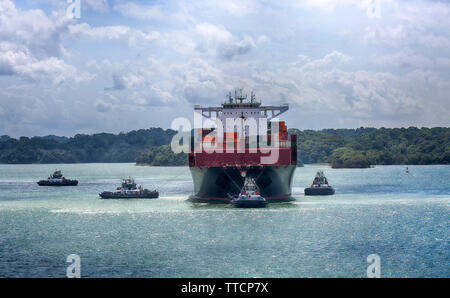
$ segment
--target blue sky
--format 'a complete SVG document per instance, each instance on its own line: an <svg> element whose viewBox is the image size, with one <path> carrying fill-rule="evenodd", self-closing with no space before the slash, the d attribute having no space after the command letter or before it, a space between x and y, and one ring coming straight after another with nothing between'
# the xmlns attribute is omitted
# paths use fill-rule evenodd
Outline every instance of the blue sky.
<svg viewBox="0 0 450 298"><path fill-rule="evenodd" d="M77 133L116 132L156 126L168 128L175 117L192 117L193 104L216 105L223 101L228 92L238 88L254 91L264 104L290 103L290 111L284 116L289 126L304 129L373 127L450 126L450 3L445 1L329 0L291 0L271 1L243 0L165 1L81 0L81 19L67 17L66 10L69 4L64 0L0 0L0 135L25 136L54 134L71 136Z"/></svg>

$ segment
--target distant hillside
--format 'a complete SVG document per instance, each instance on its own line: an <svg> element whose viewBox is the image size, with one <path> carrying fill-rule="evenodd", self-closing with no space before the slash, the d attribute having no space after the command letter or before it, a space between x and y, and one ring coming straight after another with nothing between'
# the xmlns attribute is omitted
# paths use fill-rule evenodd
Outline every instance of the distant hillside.
<svg viewBox="0 0 450 298"><path fill-rule="evenodd" d="M1 137L0 135L0 142L3 142L8 140L11 139L10 137L6 135L2 135Z"/></svg>
<svg viewBox="0 0 450 298"><path fill-rule="evenodd" d="M297 134L299 150L299 159L304 163L329 163L336 168L363 168L371 165L416 164L450 164L450 128L437 127L433 128L420 128L411 127L407 128L389 128L329 129L318 131L290 129L290 133Z"/></svg>
<svg viewBox="0 0 450 298"><path fill-rule="evenodd" d="M392 128L327 129L318 131L290 129L289 133L298 135L298 155L299 165L314 163L328 163L337 168L363 168L372 165L413 164L450 164L450 128ZM63 163L96 162L134 162L147 165L164 166L187 165L187 154L174 154L168 145L176 132L172 130L164 130L160 128L150 128L126 133L114 134L103 133L91 135L77 135L71 138L52 136L14 139L7 136L0 136L0 163Z"/></svg>
<svg viewBox="0 0 450 298"><path fill-rule="evenodd" d="M163 145L158 147L154 147L153 149L146 151L138 151L136 158L136 164L140 165L163 166L179 166L188 165L188 155L185 153L174 154L169 145Z"/></svg>
<svg viewBox="0 0 450 298"><path fill-rule="evenodd" d="M53 140L59 143L67 143L70 139L68 137L64 137L52 135L48 135L48 136L41 137L42 139L47 140Z"/></svg>
<svg viewBox="0 0 450 298"><path fill-rule="evenodd" d="M135 162L137 152L141 150L149 150L154 147L164 145L169 143L176 132L172 130L164 130L160 128L151 128L117 134L102 133L91 135L78 134L71 138L53 136L28 138L24 136L17 140L2 135L0 145L0 163L18 164L29 163L78 163L101 162Z"/></svg>

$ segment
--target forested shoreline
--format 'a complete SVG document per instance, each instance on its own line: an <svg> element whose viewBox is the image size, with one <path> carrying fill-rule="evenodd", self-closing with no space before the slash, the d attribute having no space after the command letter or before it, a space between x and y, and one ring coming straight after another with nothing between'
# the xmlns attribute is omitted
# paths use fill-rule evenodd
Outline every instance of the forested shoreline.
<svg viewBox="0 0 450 298"><path fill-rule="evenodd" d="M299 164L328 163L337 168L364 168L373 165L397 165L450 164L450 128L445 127L425 128L408 127L410 128L374 128L307 130L290 129L288 133L297 135L298 143L298 156ZM163 166L174 166L187 165L187 154L174 154L171 150L169 144L176 131L168 129L151 128L117 134L103 133L90 135L78 134L71 138L55 136L10 138L9 136L0 136L0 163L6 164L55 163L127 162L135 162L142 165Z"/></svg>
<svg viewBox="0 0 450 298"><path fill-rule="evenodd" d="M38 137L22 137L18 139L11 138L7 136L0 136L0 163L16 164L39 163L69 163L118 162L135 162L136 158L137 152L150 150L163 145L169 144L176 131L170 129L166 130L159 128L150 128L116 134L102 133L90 135L82 134L78 134L71 138L54 136Z"/></svg>
<svg viewBox="0 0 450 298"><path fill-rule="evenodd" d="M365 168L371 165L414 165L437 164L450 164L450 128L443 127L423 128L411 127L407 128L386 128L328 129L317 131L308 130L302 131L295 129L289 131L297 135L299 160L306 164L317 163L329 163L335 168Z"/></svg>

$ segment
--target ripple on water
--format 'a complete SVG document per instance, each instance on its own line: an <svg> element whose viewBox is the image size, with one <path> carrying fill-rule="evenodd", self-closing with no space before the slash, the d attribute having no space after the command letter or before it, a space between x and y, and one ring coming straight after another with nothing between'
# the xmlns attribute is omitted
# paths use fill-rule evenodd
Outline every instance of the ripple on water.
<svg viewBox="0 0 450 298"><path fill-rule="evenodd" d="M166 168L136 167L131 164L82 164L78 165L58 165L66 175L80 179L80 186L59 189L41 188L34 183L51 172L56 165L0 166L0 277L61 277L65 275L67 254L78 253L83 261L82 276L89 277L364 277L367 269L366 257L374 252L381 257L383 277L449 277L449 230L450 167L434 166L410 167L410 176L405 176L404 167L382 167L360 170L336 170L327 168L325 172L330 182L337 190L337 195L329 197L307 197L303 195L304 187L310 184L318 167L312 166L297 169L294 179L293 194L297 201L283 204L271 204L265 209L237 209L227 205L195 204L185 201L193 191L188 168ZM160 188L161 198L156 200L102 200L97 196L100 191L114 188L124 175L136 176L137 182L149 187L155 185Z"/></svg>

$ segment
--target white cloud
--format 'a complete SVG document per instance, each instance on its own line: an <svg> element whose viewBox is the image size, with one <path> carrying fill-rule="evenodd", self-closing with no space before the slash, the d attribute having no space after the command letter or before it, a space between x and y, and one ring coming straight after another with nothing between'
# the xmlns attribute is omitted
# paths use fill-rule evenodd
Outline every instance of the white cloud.
<svg viewBox="0 0 450 298"><path fill-rule="evenodd" d="M120 41L128 43L128 45L133 46L140 45L157 40L160 36L159 32L153 31L146 32L126 26L104 26L92 27L86 23L82 23L78 24L69 25L69 31L72 35L89 39L93 41L100 42L111 42Z"/></svg>
<svg viewBox="0 0 450 298"><path fill-rule="evenodd" d="M299 6L304 5L308 7L316 8L331 12L338 7L349 6L354 6L365 10L369 7L372 8L383 0L307 0L303 2L299 2L294 0L292 5Z"/></svg>
<svg viewBox="0 0 450 298"><path fill-rule="evenodd" d="M344 54L337 51L333 51L325 56L325 57L311 61L310 61L303 66L304 69L311 69L315 70L323 68L334 67L335 67L343 63L347 62L352 59L347 55ZM299 59L309 60L309 58L305 56L300 56Z"/></svg>
<svg viewBox="0 0 450 298"><path fill-rule="evenodd" d="M41 10L36 9L23 11L16 8L13 2L9 0L2 0L0 3L0 37L2 41L9 41L28 48L37 56L60 56L64 51L61 42L61 36L66 30L69 20L59 14L49 17Z"/></svg>
<svg viewBox="0 0 450 298"><path fill-rule="evenodd" d="M383 27L378 25L374 27L367 27L366 29L365 40L372 43L379 44L386 44L395 47L418 45L433 48L446 48L450 47L450 39L445 36L435 34L425 30L409 26L407 27L401 23L395 26L385 26Z"/></svg>
<svg viewBox="0 0 450 298"><path fill-rule="evenodd" d="M203 52L213 53L218 56L225 59L231 59L237 55L242 55L247 53L256 47L256 45L252 37L248 36L244 36L243 38L238 38L234 36L226 29L209 23L201 23L196 25L194 31L198 38L200 37L197 42L197 49Z"/></svg>
<svg viewBox="0 0 450 298"><path fill-rule="evenodd" d="M367 41L377 43L386 43L395 46L403 41L406 37L404 30L404 26L401 24L394 26L388 26L384 27L377 25L374 27L366 27L366 33L364 37Z"/></svg>
<svg viewBox="0 0 450 298"><path fill-rule="evenodd" d="M91 9L95 11L103 13L107 12L109 8L108 1L106 0L82 0L82 5L86 5Z"/></svg>
<svg viewBox="0 0 450 298"><path fill-rule="evenodd" d="M110 41L119 40L129 35L131 30L128 26L108 26L92 27L86 23L82 23L69 26L69 32L74 35L80 36L87 37L93 40L100 41Z"/></svg>
<svg viewBox="0 0 450 298"><path fill-rule="evenodd" d="M107 112L111 110L111 106L110 104L105 102L101 100L98 100L96 104L96 110L99 112L103 113Z"/></svg>
<svg viewBox="0 0 450 298"><path fill-rule="evenodd" d="M429 68L435 66L435 61L427 57L414 53L414 51L409 48L408 48L396 53L384 55L380 57L375 57L375 62L378 64L397 67Z"/></svg>
<svg viewBox="0 0 450 298"><path fill-rule="evenodd" d="M142 20L152 20L159 19L163 18L163 14L162 7L158 5L139 5L135 3L131 2L121 3L117 4L112 8L115 10L128 17L137 19Z"/></svg>
<svg viewBox="0 0 450 298"><path fill-rule="evenodd" d="M67 26L70 21L60 14L54 14L50 17L40 10L33 10L23 11L15 7L14 3L8 0L4 0L0 2L0 35L2 39L0 43L0 75L6 76L16 76L35 81L42 81L46 80L54 84L60 84L64 82L85 80L93 77L87 73L81 73L73 66L65 62L62 57L66 52L61 41L61 37L67 30Z"/></svg>
<svg viewBox="0 0 450 298"><path fill-rule="evenodd" d="M122 90L126 88L126 85L123 78L119 75L117 74L113 74L112 76L113 82L113 86L111 87L105 87L104 89L108 91L111 90Z"/></svg>
<svg viewBox="0 0 450 298"><path fill-rule="evenodd" d="M450 36L449 4L433 1L383 1L381 18L371 19L366 16L367 1L284 1L273 3L262 1L182 1L139 4L129 1L108 1L95 1L83 2L83 9L90 9L78 21L65 18L65 2L55 2L52 13L45 9L20 9L10 0L0 0L0 109L2 113L1 133L32 135L50 133L73 134L77 132L119 131L155 125L168 127L173 117L191 115L193 104L216 105L222 101L227 93L237 87L256 90L257 98L268 104L291 103L291 111L287 115L290 127L311 128L334 127L351 127L365 125L388 126L411 125L448 125L450 105L450 57L448 52ZM54 118L63 119L55 125ZM117 17L119 12L127 17ZM34 8L40 4L33 1Z"/></svg>
<svg viewBox="0 0 450 298"><path fill-rule="evenodd" d="M450 27L450 18L448 17L450 12L450 4L439 1L422 1L383 1L382 6L386 8L386 12L383 16L380 21L375 24L371 24L366 27L365 41L375 44L386 44L395 47L401 47L420 46L430 48L439 48L444 49L450 47L450 35L449 31L444 29Z"/></svg>
<svg viewBox="0 0 450 298"><path fill-rule="evenodd" d="M426 99L422 98L422 93L413 92L404 86L416 82L425 86L436 86L438 81L431 82L426 80L426 76L405 77L384 72L358 71L345 71L341 69L334 63L328 63L332 61L339 61L344 64L350 60L343 53L333 52L324 57L314 60L301 56L301 61L309 61L302 64L291 63L289 67L279 72L268 72L252 76L255 80L253 88L261 90L270 98L281 98L294 105L294 110L307 111L320 111L324 114L340 115L343 119L359 119L372 122L377 121L398 121L406 117L420 117L423 110L427 108Z"/></svg>
<svg viewBox="0 0 450 298"><path fill-rule="evenodd" d="M217 4L219 8L224 10L230 14L234 16L242 16L250 14L255 13L261 8L259 1L253 0L242 1L238 0L226 0L228 1L214 0L216 1L212 1L216 6Z"/></svg>

